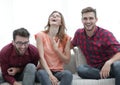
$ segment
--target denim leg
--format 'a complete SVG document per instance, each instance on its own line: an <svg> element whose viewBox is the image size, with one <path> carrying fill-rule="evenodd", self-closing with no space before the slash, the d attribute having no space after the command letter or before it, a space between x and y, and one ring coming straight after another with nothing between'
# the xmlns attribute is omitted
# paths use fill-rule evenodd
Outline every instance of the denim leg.
<svg viewBox="0 0 120 85"><path fill-rule="evenodd" d="M71 72L67 70L65 70L61 72L57 72L54 74L60 81L60 85L71 85L72 83L72 81L73 77Z"/></svg>
<svg viewBox="0 0 120 85"><path fill-rule="evenodd" d="M115 85L120 85L120 61L117 61L113 63L111 69L112 70L111 75L114 75L115 79Z"/></svg>
<svg viewBox="0 0 120 85"><path fill-rule="evenodd" d="M42 70L38 70L36 74L38 82L42 83L40 84L43 85L52 85L47 72L46 71L41 69Z"/></svg>
<svg viewBox="0 0 120 85"><path fill-rule="evenodd" d="M28 63L24 69L23 74L23 78L22 85L34 85L35 81L35 80L36 66L34 64L30 63L29 64Z"/></svg>
<svg viewBox="0 0 120 85"><path fill-rule="evenodd" d="M4 82L5 82L1 72L0 73L0 84Z"/></svg>
<svg viewBox="0 0 120 85"><path fill-rule="evenodd" d="M77 69L78 74L81 78L88 79L100 79L100 70L96 68L91 67L88 65L80 65Z"/></svg>

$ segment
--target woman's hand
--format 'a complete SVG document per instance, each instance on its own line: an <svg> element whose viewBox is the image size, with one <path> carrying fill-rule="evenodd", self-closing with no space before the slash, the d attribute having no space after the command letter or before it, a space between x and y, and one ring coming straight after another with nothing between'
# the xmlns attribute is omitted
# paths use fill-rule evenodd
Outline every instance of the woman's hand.
<svg viewBox="0 0 120 85"><path fill-rule="evenodd" d="M56 42L55 37L53 37L52 39L51 37L51 42L53 46L53 48L56 52L58 50L59 42L60 44L60 40L59 38Z"/></svg>
<svg viewBox="0 0 120 85"><path fill-rule="evenodd" d="M58 85L58 80L54 75L50 75L49 77L51 81L52 85Z"/></svg>

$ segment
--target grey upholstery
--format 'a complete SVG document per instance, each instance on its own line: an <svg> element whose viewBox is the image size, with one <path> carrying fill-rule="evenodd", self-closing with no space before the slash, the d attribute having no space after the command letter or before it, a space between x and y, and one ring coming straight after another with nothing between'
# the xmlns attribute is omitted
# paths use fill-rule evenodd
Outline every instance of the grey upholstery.
<svg viewBox="0 0 120 85"><path fill-rule="evenodd" d="M75 48L73 51L72 53L71 51L71 58L70 63L64 66L64 68L70 70L73 74L73 78L72 85L115 85L115 79L114 78L108 79L101 79L97 80L91 79L82 79L77 75L76 71L76 67L80 65L81 64L85 64L86 62L84 56L79 48ZM5 83L0 84L1 85L9 85L9 84L5 82ZM41 85L39 82L38 84L34 84L37 85Z"/></svg>

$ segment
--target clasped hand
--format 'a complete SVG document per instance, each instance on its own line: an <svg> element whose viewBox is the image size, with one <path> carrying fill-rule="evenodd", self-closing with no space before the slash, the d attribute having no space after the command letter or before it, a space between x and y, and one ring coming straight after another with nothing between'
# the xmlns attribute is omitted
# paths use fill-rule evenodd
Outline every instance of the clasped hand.
<svg viewBox="0 0 120 85"><path fill-rule="evenodd" d="M16 75L17 72L18 74L18 69L20 68L10 67L7 71L9 75L13 75L12 76Z"/></svg>

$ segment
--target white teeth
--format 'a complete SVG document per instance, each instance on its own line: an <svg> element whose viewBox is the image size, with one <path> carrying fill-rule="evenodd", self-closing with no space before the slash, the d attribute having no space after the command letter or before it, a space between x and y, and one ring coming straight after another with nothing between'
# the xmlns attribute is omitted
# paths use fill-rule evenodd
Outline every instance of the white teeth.
<svg viewBox="0 0 120 85"><path fill-rule="evenodd" d="M87 25L85 26L89 26L91 25Z"/></svg>
<svg viewBox="0 0 120 85"><path fill-rule="evenodd" d="M92 24L85 24L89 26L90 25Z"/></svg>
<svg viewBox="0 0 120 85"><path fill-rule="evenodd" d="M85 25L88 27L92 25L90 24Z"/></svg>

